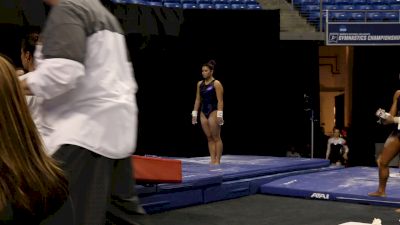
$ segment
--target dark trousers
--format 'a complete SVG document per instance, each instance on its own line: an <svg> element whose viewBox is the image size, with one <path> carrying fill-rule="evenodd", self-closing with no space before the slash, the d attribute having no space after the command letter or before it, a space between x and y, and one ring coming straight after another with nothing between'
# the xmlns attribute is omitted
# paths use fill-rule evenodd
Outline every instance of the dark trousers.
<svg viewBox="0 0 400 225"><path fill-rule="evenodd" d="M136 224L133 220L132 215L144 214L144 210L140 205L135 189L135 182L132 177L131 162L131 158L119 159L110 159L78 146L70 145L63 145L53 156L56 160L60 162L69 182L70 197L72 204L74 221L76 225L102 225L106 224L106 219L108 224L117 224L112 221L114 218L118 220L118 224Z"/></svg>

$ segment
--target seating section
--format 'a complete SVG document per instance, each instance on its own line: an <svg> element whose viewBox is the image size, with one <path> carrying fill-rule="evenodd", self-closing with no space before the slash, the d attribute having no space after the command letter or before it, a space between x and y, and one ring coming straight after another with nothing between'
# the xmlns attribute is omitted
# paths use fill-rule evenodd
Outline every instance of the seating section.
<svg viewBox="0 0 400 225"><path fill-rule="evenodd" d="M262 9L259 3L255 0L111 0L115 3L124 4L134 4L154 6L164 7L171 8L194 9L215 10L260 10Z"/></svg>
<svg viewBox="0 0 400 225"><path fill-rule="evenodd" d="M320 25L321 11L320 9L322 5L322 24L324 29L326 20L334 22L400 22L399 13L400 15L400 0L320 0L302 0L293 0L294 7L299 10L300 14L306 18L309 23L315 25L319 29ZM327 14L330 16L327 18Z"/></svg>

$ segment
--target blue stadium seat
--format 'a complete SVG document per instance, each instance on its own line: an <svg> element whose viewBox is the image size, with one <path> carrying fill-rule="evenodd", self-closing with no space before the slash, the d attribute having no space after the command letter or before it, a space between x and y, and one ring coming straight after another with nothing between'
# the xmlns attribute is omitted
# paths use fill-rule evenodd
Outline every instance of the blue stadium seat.
<svg viewBox="0 0 400 225"><path fill-rule="evenodd" d="M396 4L400 4L400 0L387 0L387 4L392 5Z"/></svg>
<svg viewBox="0 0 400 225"><path fill-rule="evenodd" d="M215 4L228 4L228 0L212 0L212 3Z"/></svg>
<svg viewBox="0 0 400 225"><path fill-rule="evenodd" d="M371 10L372 8L372 6L368 5L355 5L355 10Z"/></svg>
<svg viewBox="0 0 400 225"><path fill-rule="evenodd" d="M338 10L339 8L339 6L335 5L323 5L323 10Z"/></svg>
<svg viewBox="0 0 400 225"><path fill-rule="evenodd" d="M386 4L386 0L367 0L367 3L371 5L382 5Z"/></svg>
<svg viewBox="0 0 400 225"><path fill-rule="evenodd" d="M164 6L168 8L180 8L183 6L179 3L167 2L164 2Z"/></svg>
<svg viewBox="0 0 400 225"><path fill-rule="evenodd" d="M351 17L350 13L346 12L333 12L332 15L332 20L335 21L349 21L350 19L350 15Z"/></svg>
<svg viewBox="0 0 400 225"><path fill-rule="evenodd" d="M339 9L342 10L354 10L355 8L355 6L353 5L339 5Z"/></svg>
<svg viewBox="0 0 400 225"><path fill-rule="evenodd" d="M325 5L334 4L334 0L322 0L322 4ZM320 2L321 1L318 1L318 6Z"/></svg>
<svg viewBox="0 0 400 225"><path fill-rule="evenodd" d="M197 4L212 4L212 0L197 0Z"/></svg>
<svg viewBox="0 0 400 225"><path fill-rule="evenodd" d="M300 4L303 5L317 5L318 3L318 1L316 0L300 0Z"/></svg>
<svg viewBox="0 0 400 225"><path fill-rule="evenodd" d="M202 4L198 4L198 7L201 9L215 9L214 5L212 4L200 3Z"/></svg>
<svg viewBox="0 0 400 225"><path fill-rule="evenodd" d="M180 5L181 1L179 0L163 0L164 3L179 3Z"/></svg>
<svg viewBox="0 0 400 225"><path fill-rule="evenodd" d="M367 4L367 0L353 0L353 4L356 5L362 5Z"/></svg>
<svg viewBox="0 0 400 225"><path fill-rule="evenodd" d="M230 9L231 8L229 4L215 4L215 9L219 10L223 10Z"/></svg>
<svg viewBox="0 0 400 225"><path fill-rule="evenodd" d="M383 21L383 16L381 12L367 12L367 21L371 21L375 22L379 21Z"/></svg>
<svg viewBox="0 0 400 225"><path fill-rule="evenodd" d="M400 10L400 4L396 4L394 5L390 5L391 10Z"/></svg>
<svg viewBox="0 0 400 225"><path fill-rule="evenodd" d="M126 0L125 2L129 4L136 4L147 5L147 1L139 0Z"/></svg>
<svg viewBox="0 0 400 225"><path fill-rule="evenodd" d="M309 12L311 13L307 15L307 21L312 22L316 22L316 20L319 20L319 12Z"/></svg>
<svg viewBox="0 0 400 225"><path fill-rule="evenodd" d="M262 10L262 7L260 5L248 4L247 5L247 9L252 10Z"/></svg>
<svg viewBox="0 0 400 225"><path fill-rule="evenodd" d="M340 5L351 5L352 3L352 1L350 0L334 0L335 4Z"/></svg>
<svg viewBox="0 0 400 225"><path fill-rule="evenodd" d="M112 0L113 3L122 3L120 4L126 3L126 0Z"/></svg>
<svg viewBox="0 0 400 225"><path fill-rule="evenodd" d="M384 12L383 14L383 18L385 21L398 22L399 22L399 12Z"/></svg>
<svg viewBox="0 0 400 225"><path fill-rule="evenodd" d="M387 5L372 5L372 8L375 10L388 10L391 8Z"/></svg>
<svg viewBox="0 0 400 225"><path fill-rule="evenodd" d="M197 1L195 0L181 0L181 3L184 4L197 4Z"/></svg>
<svg viewBox="0 0 400 225"><path fill-rule="evenodd" d="M258 0L244 0L244 3L248 5L258 5L260 4L256 1Z"/></svg>
<svg viewBox="0 0 400 225"><path fill-rule="evenodd" d="M231 8L237 10L243 10L247 9L246 5L244 4L231 4Z"/></svg>
<svg viewBox="0 0 400 225"><path fill-rule="evenodd" d="M243 0L228 0L228 3L231 4L245 4L247 3Z"/></svg>
<svg viewBox="0 0 400 225"><path fill-rule="evenodd" d="M162 7L163 5L161 2L149 1L148 0L147 5L154 6L158 6Z"/></svg>
<svg viewBox="0 0 400 225"><path fill-rule="evenodd" d="M365 13L363 12L353 12L351 13L350 14L350 20L352 21L361 22L366 20L365 15Z"/></svg>
<svg viewBox="0 0 400 225"><path fill-rule="evenodd" d="M301 5L301 10L299 11L303 14L305 14L315 11L319 11L320 9L319 5L303 5L302 7Z"/></svg>
<svg viewBox="0 0 400 225"><path fill-rule="evenodd" d="M198 8L197 4L189 3L185 3L182 5L183 9L197 9Z"/></svg>

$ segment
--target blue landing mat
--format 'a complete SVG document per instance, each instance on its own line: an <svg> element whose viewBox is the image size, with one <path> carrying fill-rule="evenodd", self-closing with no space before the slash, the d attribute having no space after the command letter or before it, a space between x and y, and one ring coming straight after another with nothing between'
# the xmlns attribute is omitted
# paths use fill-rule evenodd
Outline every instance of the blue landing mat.
<svg viewBox="0 0 400 225"><path fill-rule="evenodd" d="M282 195L315 199L332 200L376 205L380 205L400 207L400 177L390 177L387 186L387 197L383 198L377 197L371 197L367 195L370 192L376 191L378 184L378 169L374 167L353 167L343 169L291 176L276 180L269 183L265 184L260 187L260 192L266 194ZM399 170L391 168L391 174L395 175L399 173Z"/></svg>
<svg viewBox="0 0 400 225"><path fill-rule="evenodd" d="M295 158L281 157L259 156L233 155L226 155L222 157L221 164L222 165L214 166L209 165L209 157L183 158L185 159L180 158L182 161L182 171L188 173L202 173L204 172L212 174L218 174L222 175L223 181L229 181L266 175L271 174L300 170L315 168L319 168L329 166L329 161L324 159Z"/></svg>
<svg viewBox="0 0 400 225"><path fill-rule="evenodd" d="M205 203L235 198L255 194L259 191L259 187L263 184L270 182L274 180L289 176L300 174L334 170L343 169L342 167L331 166L333 167L327 167L311 169L302 170L289 172L249 178L237 180L223 182L222 184L209 187L204 190L204 201Z"/></svg>
<svg viewBox="0 0 400 225"><path fill-rule="evenodd" d="M292 158L281 157L225 155L222 159L222 164L218 166L213 166L209 165L209 157L187 158L179 158L182 162L183 182L178 184L172 183L158 184L154 193L154 189L146 187L141 190L143 194L140 197L141 203L148 213L153 213L175 208L221 200L239 197L252 194L257 190L261 182L280 178L273 175L296 171L302 171L327 167L329 165L329 161L322 159ZM282 174L280 177L286 176Z"/></svg>

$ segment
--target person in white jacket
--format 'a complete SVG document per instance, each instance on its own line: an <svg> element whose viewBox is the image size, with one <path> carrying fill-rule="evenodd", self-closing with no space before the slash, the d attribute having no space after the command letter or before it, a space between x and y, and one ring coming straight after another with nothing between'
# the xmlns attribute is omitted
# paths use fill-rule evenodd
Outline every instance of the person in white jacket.
<svg viewBox="0 0 400 225"><path fill-rule="evenodd" d="M116 18L97 0L44 0L52 7L41 36L42 46L35 54L38 60L37 68L20 83L27 94L42 98L41 108L44 114L41 123L48 128L42 135L49 154L61 163L68 177L70 194L75 210L76 224L82 225L91 224L105 224L106 214L125 219L127 224L134 224L130 215L136 213L145 213L139 204L134 188L131 167L131 156L136 148L138 110L135 96L137 88L122 29Z"/></svg>

